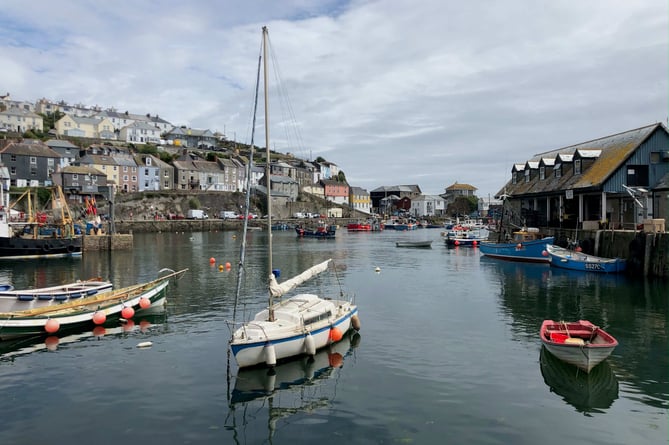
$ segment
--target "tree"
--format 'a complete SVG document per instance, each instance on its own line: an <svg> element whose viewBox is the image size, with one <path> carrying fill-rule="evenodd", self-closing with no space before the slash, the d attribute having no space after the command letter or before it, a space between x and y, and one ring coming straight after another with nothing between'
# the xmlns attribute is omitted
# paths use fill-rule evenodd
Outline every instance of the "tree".
<svg viewBox="0 0 669 445"><path fill-rule="evenodd" d="M343 171L339 171L338 175L336 180L339 182L343 183L347 183L345 174Z"/></svg>
<svg viewBox="0 0 669 445"><path fill-rule="evenodd" d="M323 158L324 157L319 156L315 159L315 162L322 163L327 161Z"/></svg>

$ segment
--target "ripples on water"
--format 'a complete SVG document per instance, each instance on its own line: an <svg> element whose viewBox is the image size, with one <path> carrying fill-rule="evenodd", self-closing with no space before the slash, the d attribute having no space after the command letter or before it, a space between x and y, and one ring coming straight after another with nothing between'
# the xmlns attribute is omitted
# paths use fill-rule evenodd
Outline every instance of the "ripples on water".
<svg viewBox="0 0 669 445"><path fill-rule="evenodd" d="M510 263L481 258L476 248L446 248L437 230L337 235L337 240L297 240L291 231L274 234L274 265L285 279L324 259L334 257L337 273L321 277L300 290L323 293L342 286L357 297L362 323L360 336L343 350L323 350L314 362L298 361L277 369L276 375L241 372L227 384L227 342L235 292L240 240L233 232L181 234L135 234L135 251L89 254L81 261L0 264L0 278L25 288L98 275L112 280L118 287L153 278L161 267L190 268L184 279L170 286L166 315L126 329L110 327L104 337L86 333L71 341L63 338L53 352L46 348L43 339L12 349L7 347L0 359L0 385L4 417L0 435L2 443L63 442L84 437L106 444L129 440L165 443L469 443L474 444L663 443L667 436L668 380L666 283L633 282L622 276L575 274L541 265ZM621 343L610 359L587 376L544 355L537 333L542 319L588 319L611 331ZM239 313L250 317L266 303L267 262L264 257L266 233L250 232L242 292L246 308ZM433 239L433 249L397 249L394 241ZM153 341L150 349L137 349L137 342ZM230 261L231 270L217 268Z"/></svg>

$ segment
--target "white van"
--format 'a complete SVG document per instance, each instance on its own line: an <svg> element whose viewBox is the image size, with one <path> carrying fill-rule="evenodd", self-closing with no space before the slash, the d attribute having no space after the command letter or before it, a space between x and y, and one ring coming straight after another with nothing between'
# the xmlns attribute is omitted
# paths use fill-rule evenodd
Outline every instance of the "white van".
<svg viewBox="0 0 669 445"><path fill-rule="evenodd" d="M236 219L238 218L238 214L234 211L226 211L222 210L221 212L220 210L219 217L221 219Z"/></svg>

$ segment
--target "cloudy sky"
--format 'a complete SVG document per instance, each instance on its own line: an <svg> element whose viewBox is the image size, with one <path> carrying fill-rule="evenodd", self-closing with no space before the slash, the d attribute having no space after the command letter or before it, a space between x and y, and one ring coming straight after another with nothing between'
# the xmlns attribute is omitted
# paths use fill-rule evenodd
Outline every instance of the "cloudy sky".
<svg viewBox="0 0 669 445"><path fill-rule="evenodd" d="M465 2L450 0L255 0L246 2L226 0L120 0L105 2L94 0L31 0L4 0L0 17L0 90L16 100L34 101L40 98L161 116L173 124L224 132L243 143L250 143L252 106L262 26L268 26L274 73L270 78L272 97L281 92L270 106L271 148L305 158L323 157L341 166L350 184L371 190L383 185L418 184L424 193L437 194L455 182L475 185L481 198L497 193L509 178L512 165L539 153L658 122L667 123L669 99L669 7L666 0L518 0ZM255 137L264 146L262 130Z"/></svg>

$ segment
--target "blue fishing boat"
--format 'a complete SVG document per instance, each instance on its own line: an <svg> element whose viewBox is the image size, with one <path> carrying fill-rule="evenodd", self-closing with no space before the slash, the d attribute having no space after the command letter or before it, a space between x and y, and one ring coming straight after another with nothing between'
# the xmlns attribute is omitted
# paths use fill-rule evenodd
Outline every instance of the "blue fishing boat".
<svg viewBox="0 0 669 445"><path fill-rule="evenodd" d="M588 272L611 273L620 273L625 271L626 267L626 260L621 258L604 258L591 255L575 250L571 250L550 244L546 244L546 248L549 258L551 266L572 270Z"/></svg>
<svg viewBox="0 0 669 445"><path fill-rule="evenodd" d="M526 228L521 230L514 232L511 240L504 242L482 241L479 245L480 252L488 257L512 261L529 262L538 262L545 263L551 261L545 251L546 244L553 244L555 237L548 237L542 238L537 228Z"/></svg>

